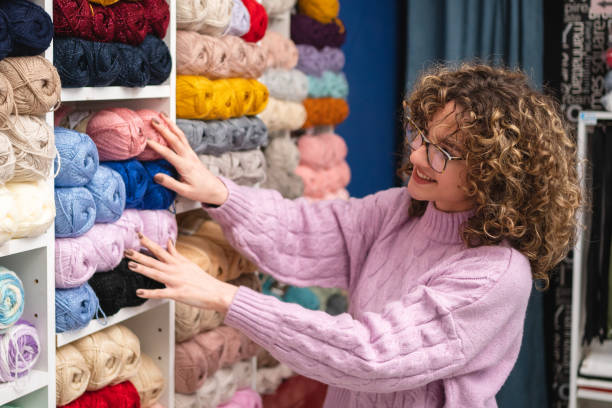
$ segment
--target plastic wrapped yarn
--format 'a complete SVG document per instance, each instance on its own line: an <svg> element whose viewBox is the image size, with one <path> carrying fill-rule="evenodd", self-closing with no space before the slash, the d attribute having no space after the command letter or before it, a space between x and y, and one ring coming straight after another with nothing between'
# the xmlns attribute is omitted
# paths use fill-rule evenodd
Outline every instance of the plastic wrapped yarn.
<svg viewBox="0 0 612 408"><path fill-rule="evenodd" d="M142 354L141 359L141 364L135 375L130 380L138 391L140 397L141 407L145 408L153 406L159 399L165 387L165 380L162 371L155 363L151 357L145 354Z"/></svg>
<svg viewBox="0 0 612 408"><path fill-rule="evenodd" d="M120 174L109 168L104 166L100 166L89 183L85 185L91 194L95 202L96 212L95 223L110 223L119 219L125 208L126 198L126 190L124 182Z"/></svg>
<svg viewBox="0 0 612 408"><path fill-rule="evenodd" d="M241 116L243 117L233 118L226 120L213 120L209 121L178 119L177 124L185 134L191 146L196 153L201 154L209 154L218 155L230 151L238 151L254 149L258 147L267 145L268 141L268 133L267 128L261 119L255 117Z"/></svg>
<svg viewBox="0 0 612 408"><path fill-rule="evenodd" d="M140 116L144 124L143 131L146 139L155 141L163 146L167 146L167 143L165 139L152 125L151 121L154 119L162 123L164 123L159 112L148 109L142 109L135 112ZM161 159L161 156L147 145L142 153L135 157L138 160L145 161Z"/></svg>
<svg viewBox="0 0 612 408"><path fill-rule="evenodd" d="M233 0L217 0L204 2L193 0L177 2L176 9L176 21L177 29L193 31L199 32L203 34L220 35L225 31L226 27L230 24L233 6Z"/></svg>
<svg viewBox="0 0 612 408"><path fill-rule="evenodd" d="M36 330L32 324L24 320L19 320L17 323L0 333L0 383L5 382L13 381L26 375L30 372L38 360L40 353L40 342L38 334Z"/></svg>
<svg viewBox="0 0 612 408"><path fill-rule="evenodd" d="M239 37L245 35L250 29L251 22L250 21L250 15L247 9L244 4L241 0L233 0L233 4L232 9L230 22L228 26L227 26L223 35L228 35L235 36Z"/></svg>
<svg viewBox="0 0 612 408"><path fill-rule="evenodd" d="M85 187L57 187L54 194L56 211L55 226L55 236L59 238L74 237L82 235L92 227L96 219L96 207L94 199L91 193Z"/></svg>
<svg viewBox="0 0 612 408"><path fill-rule="evenodd" d="M260 44L267 58L266 68L274 68L291 69L295 68L298 62L299 55L296 46L292 40L274 31L267 31Z"/></svg>
<svg viewBox="0 0 612 408"><path fill-rule="evenodd" d="M349 89L347 80L343 72L337 73L330 71L324 71L320 77L312 76L308 76L308 97L315 98L321 98L326 97L347 99Z"/></svg>
<svg viewBox="0 0 612 408"><path fill-rule="evenodd" d="M242 388L235 392L229 401L225 403L218 406L218 408L263 408L263 405L261 397L257 392L249 388Z"/></svg>
<svg viewBox="0 0 612 408"><path fill-rule="evenodd" d="M130 329L118 323L103 330L106 335L120 347L121 353L121 368L119 372L111 382L110 384L117 384L132 378L134 377L141 367L141 359L140 340Z"/></svg>
<svg viewBox="0 0 612 408"><path fill-rule="evenodd" d="M308 134L301 136L298 140L297 145L299 150L300 164L304 165L316 170L321 170L333 167L343 161L347 155L347 146L343 138L333 133L323 133L315 135Z"/></svg>
<svg viewBox="0 0 612 408"><path fill-rule="evenodd" d="M41 6L27 0L0 1L0 9L6 14L10 29L10 34L12 38L12 51L8 54L11 56L34 56L43 53L49 46L53 37L53 24L50 16Z"/></svg>
<svg viewBox="0 0 612 408"><path fill-rule="evenodd" d="M324 47L320 50L311 45L301 44L297 46L299 57L298 63L296 68L308 75L315 76L321 76L324 71L340 72L344 68L345 62L345 55L341 49L332 47Z"/></svg>
<svg viewBox="0 0 612 408"><path fill-rule="evenodd" d="M150 78L147 82L147 85L159 85L166 81L170 75L172 68L172 57L169 50L164 41L153 35L148 35L139 47L145 55L150 66Z"/></svg>
<svg viewBox="0 0 612 408"><path fill-rule="evenodd" d="M268 15L272 17L276 15L284 13L292 9L295 4L296 4L296 0L262 0L261 3L265 9Z"/></svg>
<svg viewBox="0 0 612 408"><path fill-rule="evenodd" d="M21 238L34 237L42 234L52 225L55 215L55 203L51 196L51 188L46 180L40 180L35 182L13 183L14 182L6 183L5 186L11 197L12 205L0 222L3 231L12 230L12 238ZM6 198L0 197L0 202L8 204Z"/></svg>
<svg viewBox="0 0 612 408"><path fill-rule="evenodd" d="M83 285L96 272L97 264L95 257L97 243L95 243L82 237L76 238L61 238L55 240L55 288L73 288Z"/></svg>
<svg viewBox="0 0 612 408"><path fill-rule="evenodd" d="M314 46L319 49L321 49L327 46L336 48L340 48L344 43L346 39L346 31L340 19L336 19L332 22L324 24L310 17L303 14L295 14L291 16L291 39L297 44L306 44Z"/></svg>
<svg viewBox="0 0 612 408"><path fill-rule="evenodd" d="M114 341L103 331L88 335L78 340L73 343L75 347L81 354L85 360L89 368L91 375L87 388L88 392L100 389L108 385L119 375L122 364L122 355L121 346Z"/></svg>
<svg viewBox="0 0 612 408"><path fill-rule="evenodd" d="M61 406L65 405L73 401L79 397L86 391L91 375L89 367L81 353L71 344L66 344L56 350L56 405Z"/></svg>
<svg viewBox="0 0 612 408"><path fill-rule="evenodd" d="M126 208L137 208L142 206L142 202L149 186L150 178L142 163L133 159L132 160L122 161L111 161L103 162L101 167L107 167L118 173L122 178L124 182L126 190Z"/></svg>
<svg viewBox="0 0 612 408"><path fill-rule="evenodd" d="M268 88L271 97L278 99L291 101L300 102L308 96L310 78L297 69L290 70L275 68L269 68L259 80Z"/></svg>
<svg viewBox="0 0 612 408"><path fill-rule="evenodd" d="M120 69L117 77L111 85L133 87L143 87L147 85L151 79L151 65L144 51L139 47L135 47L127 44L115 43L114 45L121 61Z"/></svg>
<svg viewBox="0 0 612 408"><path fill-rule="evenodd" d="M251 42L259 42L264 36L268 26L268 16L264 7L256 0L241 0L248 11L250 18L250 28L248 32L241 37L246 41Z"/></svg>
<svg viewBox="0 0 612 408"><path fill-rule="evenodd" d="M54 135L52 127L47 124L44 120L36 116L25 116L11 115L9 119L8 129L4 132L9 138L12 144L16 160L15 165L14 174L11 181L15 182L20 181L32 181L49 177L55 154Z"/></svg>
<svg viewBox="0 0 612 408"><path fill-rule="evenodd" d="M15 110L15 102L12 85L9 81L4 75L0 75L0 126L5 127L6 122L9 120L10 116Z"/></svg>
<svg viewBox="0 0 612 408"><path fill-rule="evenodd" d="M81 408L102 407L141 408L138 392L130 381L126 381L115 385L110 385L99 390L86 392L77 399L61 408Z"/></svg>
<svg viewBox="0 0 612 408"><path fill-rule="evenodd" d="M348 103L344 99L334 98L308 98L303 101L303 105L306 111L307 115L306 121L303 126L305 128L324 125L337 125L343 122L348 117L349 111Z"/></svg>
<svg viewBox="0 0 612 408"><path fill-rule="evenodd" d="M0 330L6 329L16 323L23 313L25 299L24 292L23 283L15 273L0 265Z"/></svg>
<svg viewBox="0 0 612 408"><path fill-rule="evenodd" d="M287 366L283 364L278 365L273 367L258 368L256 375L257 376L256 383L256 389L259 394L273 394L278 388L282 382L284 380L290 377L295 373Z"/></svg>
<svg viewBox="0 0 612 408"><path fill-rule="evenodd" d="M166 249L168 241L169 239L176 243L178 229L175 216L172 212L165 210L142 210L137 212L142 221L143 227L142 234Z"/></svg>
<svg viewBox="0 0 612 408"><path fill-rule="evenodd" d="M334 192L349 185L351 175L349 166L344 160L338 164L328 169L322 170L314 170L307 166L301 165L296 168L295 173L302 177L304 184L304 195L308 197L319 198L323 198L326 193Z"/></svg>
<svg viewBox="0 0 612 408"><path fill-rule="evenodd" d="M268 99L268 89L257 80L238 78L211 80L201 76L179 75L176 82L177 112L177 117L188 119L227 119L247 115L254 115L260 113L266 106Z"/></svg>
<svg viewBox="0 0 612 408"><path fill-rule="evenodd" d="M266 180L266 164L265 157L259 148L253 150L245 151L229 152L225 153L220 156L204 155L199 156L200 160L211 172L217 176L222 176L230 179L240 185L253 186Z"/></svg>
<svg viewBox="0 0 612 408"><path fill-rule="evenodd" d="M258 115L270 132L281 130L296 130L301 128L305 122L307 117L307 113L302 103L282 100L270 97L266 108Z"/></svg>
<svg viewBox="0 0 612 408"><path fill-rule="evenodd" d="M83 186L91 180L98 169L99 160L98 155L98 151L95 144L88 135L75 131L60 127L55 127L54 131L56 147L60 156L55 162L55 169L58 173L55 179L55 186L62 187L70 187Z"/></svg>
<svg viewBox="0 0 612 408"><path fill-rule="evenodd" d="M175 192L155 182L152 178L157 174L165 174L176 178L178 174L172 165L165 160L157 160L151 161L143 162L143 166L148 176L148 186L143 197L141 204L136 207L137 209L158 210L168 209L172 204L176 196Z"/></svg>
<svg viewBox="0 0 612 408"><path fill-rule="evenodd" d="M230 35L219 37L204 35L191 31L177 31L176 47L177 61L177 75L197 75L204 76L210 79L229 78L258 78L266 67L267 55L261 47L255 44L246 42L240 38Z"/></svg>
<svg viewBox="0 0 612 408"><path fill-rule="evenodd" d="M7 134L0 132L0 184L3 184L8 181L12 179L14 175L15 164L16 160L13 148L9 138Z"/></svg>
<svg viewBox="0 0 612 408"><path fill-rule="evenodd" d="M298 8L299 12L308 16L322 23L329 23L339 16L340 5L338 0L298 0Z"/></svg>
<svg viewBox="0 0 612 408"><path fill-rule="evenodd" d="M0 73L6 77L12 86L15 104L16 113L30 115L42 115L52 110L58 106L60 100L61 86L60 79L56 69L47 59L41 56L35 56L31 57L11 57L0 61Z"/></svg>
<svg viewBox="0 0 612 408"><path fill-rule="evenodd" d="M140 116L135 112L126 108L111 108L98 111L87 124L87 132L98 148L99 156L101 161L116 160L125 160L136 156L143 152L146 146L146 138L143 130L144 123Z"/></svg>
<svg viewBox="0 0 612 408"><path fill-rule="evenodd" d="M59 288L55 288L55 305L56 333L60 333L78 329L87 326L97 312L99 305L98 299L91 286L87 282L81 286L74 288L63 289Z"/></svg>

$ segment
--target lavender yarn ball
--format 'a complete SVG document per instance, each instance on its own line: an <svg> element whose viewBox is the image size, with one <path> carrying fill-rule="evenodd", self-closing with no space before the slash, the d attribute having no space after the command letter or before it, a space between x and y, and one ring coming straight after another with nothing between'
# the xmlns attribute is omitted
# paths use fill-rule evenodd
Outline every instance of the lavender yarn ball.
<svg viewBox="0 0 612 408"><path fill-rule="evenodd" d="M338 48L328 47L324 47L320 50L311 45L301 44L297 46L299 57L296 68L308 75L317 76L321 76L325 70L326 71L340 72L344 68L345 62L345 56L342 50Z"/></svg>

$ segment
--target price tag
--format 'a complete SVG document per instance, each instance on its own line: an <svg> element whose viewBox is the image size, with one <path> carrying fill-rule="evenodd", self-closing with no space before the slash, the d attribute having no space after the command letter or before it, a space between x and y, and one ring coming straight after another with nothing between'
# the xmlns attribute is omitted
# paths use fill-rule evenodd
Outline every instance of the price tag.
<svg viewBox="0 0 612 408"><path fill-rule="evenodd" d="M597 117L594 113L588 112L580 112L580 120L586 124L584 125L596 125L597 121Z"/></svg>

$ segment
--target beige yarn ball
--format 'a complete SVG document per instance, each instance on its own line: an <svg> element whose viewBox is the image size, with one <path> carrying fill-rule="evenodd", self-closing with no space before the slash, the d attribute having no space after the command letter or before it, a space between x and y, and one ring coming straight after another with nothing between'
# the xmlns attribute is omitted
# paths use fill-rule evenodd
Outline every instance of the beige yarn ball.
<svg viewBox="0 0 612 408"><path fill-rule="evenodd" d="M120 346L116 343L104 332L98 332L75 341L74 345L83 356L88 365L91 373L91 377L87 388L88 392L98 390L112 383L117 377L121 371L122 363L122 351Z"/></svg>
<svg viewBox="0 0 612 408"><path fill-rule="evenodd" d="M33 182L15 183L11 182L4 185L8 189L14 203L7 216L12 221L15 228L12 238L23 238L39 236L45 232L54 221L55 213L55 203L52 188L47 180L40 180Z"/></svg>
<svg viewBox="0 0 612 408"><path fill-rule="evenodd" d="M131 378L136 375L141 364L141 359L140 340L130 329L125 326L117 324L108 328L103 331L105 333L116 343L121 347L121 355L122 365L121 370L116 378L111 383L111 385L117 384L130 379Z"/></svg>
<svg viewBox="0 0 612 408"><path fill-rule="evenodd" d="M155 363L151 357L145 354L141 354L141 364L135 376L130 379L130 380L138 392L140 397L141 407L146 408L150 407L157 402L165 388L165 382L163 374L160 368Z"/></svg>
<svg viewBox="0 0 612 408"><path fill-rule="evenodd" d="M91 375L88 365L81 353L72 344L68 344L56 350L56 405L60 406L65 405L75 400L86 391Z"/></svg>

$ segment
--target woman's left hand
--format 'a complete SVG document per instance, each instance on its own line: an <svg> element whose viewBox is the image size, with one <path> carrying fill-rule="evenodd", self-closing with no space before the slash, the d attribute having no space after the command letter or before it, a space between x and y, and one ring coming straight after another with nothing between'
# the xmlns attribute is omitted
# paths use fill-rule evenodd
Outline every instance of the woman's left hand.
<svg viewBox="0 0 612 408"><path fill-rule="evenodd" d="M129 269L164 284L167 288L152 290L138 289L136 293L140 297L149 299L168 298L203 309L212 309L224 314L226 313L238 288L233 285L217 280L178 252L170 239L168 243L168 251L156 243L144 236L140 235L141 244L151 252L157 259L146 255L134 250L125 250L125 256L131 260L128 264Z"/></svg>

